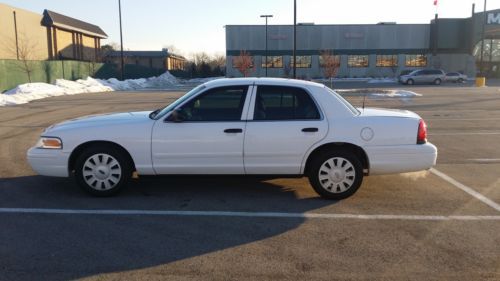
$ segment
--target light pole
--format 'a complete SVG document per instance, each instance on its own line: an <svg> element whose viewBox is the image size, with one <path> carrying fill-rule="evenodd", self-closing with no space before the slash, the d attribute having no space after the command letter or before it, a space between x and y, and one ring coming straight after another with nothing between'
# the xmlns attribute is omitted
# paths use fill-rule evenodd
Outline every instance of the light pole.
<svg viewBox="0 0 500 281"><path fill-rule="evenodd" d="M265 18L265 75L267 78L268 74L268 18L272 18L274 16L272 15L262 15L259 17L264 18Z"/></svg>
<svg viewBox="0 0 500 281"><path fill-rule="evenodd" d="M119 17L120 35L120 45L121 49L120 49L121 67L121 80L124 80L124 63L123 46L122 27L121 7L121 0L118 0L119 8Z"/></svg>
<svg viewBox="0 0 500 281"><path fill-rule="evenodd" d="M296 79L296 36L297 16L297 7L296 0L294 0L294 24L293 31L294 35L293 44L293 78Z"/></svg>
<svg viewBox="0 0 500 281"><path fill-rule="evenodd" d="M483 73L483 54L484 50L485 32L486 19L487 17L486 10L487 0L484 0L484 8L483 15L484 19L482 25L481 45L480 52L480 74L483 78L485 75L485 73Z"/></svg>

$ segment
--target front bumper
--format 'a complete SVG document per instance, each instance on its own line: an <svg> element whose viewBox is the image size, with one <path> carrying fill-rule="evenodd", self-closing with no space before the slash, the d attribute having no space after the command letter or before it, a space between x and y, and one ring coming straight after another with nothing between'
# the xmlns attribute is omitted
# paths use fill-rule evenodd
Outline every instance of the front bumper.
<svg viewBox="0 0 500 281"><path fill-rule="evenodd" d="M27 158L29 163L34 171L40 175L48 176L61 177L69 177L68 167L69 157L69 153L66 153L61 150L57 149L44 149L33 147L27 151Z"/></svg>
<svg viewBox="0 0 500 281"><path fill-rule="evenodd" d="M428 170L436 164L437 156L437 149L432 143L427 143L425 144L389 146L379 146L365 147L370 163L369 175L392 174Z"/></svg>

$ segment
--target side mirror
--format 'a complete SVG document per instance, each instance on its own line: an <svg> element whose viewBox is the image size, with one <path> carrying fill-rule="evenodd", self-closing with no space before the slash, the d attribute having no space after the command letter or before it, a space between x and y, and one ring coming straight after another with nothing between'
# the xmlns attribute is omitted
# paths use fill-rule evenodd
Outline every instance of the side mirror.
<svg viewBox="0 0 500 281"><path fill-rule="evenodd" d="M167 121L171 122L180 123L186 120L186 116L184 111L181 109L174 109L168 118Z"/></svg>

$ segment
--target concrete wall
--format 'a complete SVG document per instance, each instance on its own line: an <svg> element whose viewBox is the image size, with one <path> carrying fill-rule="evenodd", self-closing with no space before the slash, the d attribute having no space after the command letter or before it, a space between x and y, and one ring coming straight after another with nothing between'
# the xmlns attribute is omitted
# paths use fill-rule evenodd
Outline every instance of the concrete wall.
<svg viewBox="0 0 500 281"><path fill-rule="evenodd" d="M315 51L323 49L346 50L358 50L387 49L388 51L392 49L428 49L429 45L429 34L430 26L427 24L403 24L401 25L315 25L297 26L297 33L297 50ZM265 50L265 26L260 25L236 26L226 26L226 51L252 50ZM293 46L293 26L284 25L268 26L268 50L292 51Z"/></svg>
<svg viewBox="0 0 500 281"><path fill-rule="evenodd" d="M19 48L28 47L32 50L29 55L30 59L43 60L48 59L47 37L46 28L41 25L42 15L0 3L0 59L16 59L16 53L15 32L13 11L16 13L17 24L18 44Z"/></svg>

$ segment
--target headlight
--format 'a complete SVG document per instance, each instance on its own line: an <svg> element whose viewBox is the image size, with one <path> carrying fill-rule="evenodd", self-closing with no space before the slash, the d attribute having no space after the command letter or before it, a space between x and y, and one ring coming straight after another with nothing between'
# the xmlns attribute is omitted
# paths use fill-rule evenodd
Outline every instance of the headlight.
<svg viewBox="0 0 500 281"><path fill-rule="evenodd" d="M39 141L37 142L36 147L46 149L62 149L62 140L56 137L40 137Z"/></svg>

